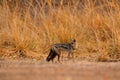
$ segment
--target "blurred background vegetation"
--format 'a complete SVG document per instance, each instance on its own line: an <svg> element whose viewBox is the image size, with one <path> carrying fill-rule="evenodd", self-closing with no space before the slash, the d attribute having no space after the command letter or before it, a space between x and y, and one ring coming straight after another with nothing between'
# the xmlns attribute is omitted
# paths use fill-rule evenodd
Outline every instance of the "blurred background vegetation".
<svg viewBox="0 0 120 80"><path fill-rule="evenodd" d="M77 58L86 55L86 56L90 55L94 55L96 60L105 60L110 58L115 59L120 59L120 0L0 0L0 57L3 58L8 57L12 58L27 57L32 58L39 59L46 57L52 44L57 43L66 43L70 42L70 40L74 38L77 40L77 45L75 54Z"/></svg>

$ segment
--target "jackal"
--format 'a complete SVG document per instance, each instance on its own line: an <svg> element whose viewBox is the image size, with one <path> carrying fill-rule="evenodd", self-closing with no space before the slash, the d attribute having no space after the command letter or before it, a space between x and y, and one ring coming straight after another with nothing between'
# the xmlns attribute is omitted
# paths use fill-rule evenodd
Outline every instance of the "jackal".
<svg viewBox="0 0 120 80"><path fill-rule="evenodd" d="M53 60L57 55L58 57L58 61L60 62L61 51L67 51L68 53L68 57L69 59L71 54L73 58L74 57L73 54L74 49L75 51L76 40L74 39L69 43L60 43L52 45L51 50L50 48L50 52L47 58L46 59L49 63L50 60L54 61Z"/></svg>

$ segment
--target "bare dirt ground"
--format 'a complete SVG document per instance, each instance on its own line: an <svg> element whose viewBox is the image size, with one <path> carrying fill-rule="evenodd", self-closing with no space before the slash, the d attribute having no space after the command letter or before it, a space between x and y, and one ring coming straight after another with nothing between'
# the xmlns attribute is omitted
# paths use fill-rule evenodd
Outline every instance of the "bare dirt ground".
<svg viewBox="0 0 120 80"><path fill-rule="evenodd" d="M74 62L70 60L71 61L65 61L61 63L63 64L57 63L53 63L51 62L49 63L44 60L43 61L29 60L30 59L26 60L26 59L24 60L0 60L0 80L120 80L120 62L97 62L79 61L74 61Z"/></svg>

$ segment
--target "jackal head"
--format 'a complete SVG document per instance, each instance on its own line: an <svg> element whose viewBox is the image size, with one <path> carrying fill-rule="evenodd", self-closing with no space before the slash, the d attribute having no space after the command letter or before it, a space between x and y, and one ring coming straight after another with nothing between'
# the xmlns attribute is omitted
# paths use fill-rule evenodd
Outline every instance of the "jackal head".
<svg viewBox="0 0 120 80"><path fill-rule="evenodd" d="M73 49L77 48L76 47L76 40L74 39L72 39L70 43Z"/></svg>
<svg viewBox="0 0 120 80"><path fill-rule="evenodd" d="M72 45L76 44L76 40L74 39L72 39L70 44Z"/></svg>

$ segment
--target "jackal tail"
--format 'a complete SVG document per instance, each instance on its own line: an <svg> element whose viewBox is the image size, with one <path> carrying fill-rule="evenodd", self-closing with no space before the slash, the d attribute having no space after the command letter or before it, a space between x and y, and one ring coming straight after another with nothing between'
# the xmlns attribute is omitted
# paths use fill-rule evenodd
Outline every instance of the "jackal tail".
<svg viewBox="0 0 120 80"><path fill-rule="evenodd" d="M51 48L50 51L50 52L47 58L46 57L46 61L48 61L48 63L51 59L53 62L53 60L57 55L57 54L55 50Z"/></svg>

